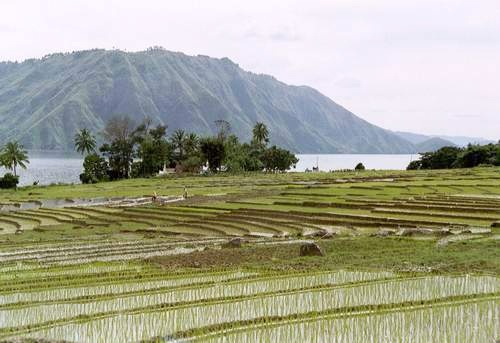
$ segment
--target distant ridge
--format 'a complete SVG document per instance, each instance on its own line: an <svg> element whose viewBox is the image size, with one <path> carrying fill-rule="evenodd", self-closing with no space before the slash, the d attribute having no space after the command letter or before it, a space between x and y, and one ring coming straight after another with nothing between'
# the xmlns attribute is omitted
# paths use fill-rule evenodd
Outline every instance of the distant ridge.
<svg viewBox="0 0 500 343"><path fill-rule="evenodd" d="M227 58L218 59L205 56L191 56L158 48L133 53L116 50L90 50L64 54L60 53L52 54L40 59L31 59L21 62L0 62L0 144L13 139L20 140L28 149L47 150L73 150L73 135L77 129L85 127L96 133L101 131L106 121L114 115L128 115L138 122L149 116L156 122L167 124L170 133L177 127L202 134L215 133L214 120L225 119L231 124L232 131L244 140L249 140L252 126L258 121L264 122L270 129L272 143L281 145L298 153L412 153L416 146L392 132L368 123L312 88L304 86L289 86L268 75L258 75L244 70Z"/></svg>
<svg viewBox="0 0 500 343"><path fill-rule="evenodd" d="M423 153L424 152L433 152L443 147L448 146L458 146L455 144L447 140L443 139L439 137L432 137L428 139L417 144L416 143L417 152Z"/></svg>
<svg viewBox="0 0 500 343"><path fill-rule="evenodd" d="M458 136L436 135L429 135L412 133L408 132L396 131L394 133L406 140L414 144L419 144L423 142L432 138L439 138L445 140L454 144L455 145L463 147L469 144L483 144L494 143L494 141L478 137Z"/></svg>

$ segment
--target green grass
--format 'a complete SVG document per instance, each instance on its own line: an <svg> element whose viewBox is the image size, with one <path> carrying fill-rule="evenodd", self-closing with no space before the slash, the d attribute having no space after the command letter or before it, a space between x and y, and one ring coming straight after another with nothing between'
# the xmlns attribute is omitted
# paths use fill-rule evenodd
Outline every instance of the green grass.
<svg viewBox="0 0 500 343"><path fill-rule="evenodd" d="M128 180L92 185L73 185L23 188L16 191L0 191L0 203L18 204L24 201L37 201L49 199L139 197L151 195L178 196L188 187L189 199L166 205L148 204L138 207L85 206L0 212L0 292L0 306L20 317L12 322L20 324L10 328L0 325L0 339L23 336L71 338L74 328L84 333L108 326L114 330L127 317L139 326L157 319L164 323L175 323L168 311L191 318L189 313L205 308L230 310L233 305L241 306L243 313L261 309L258 304L272 304L281 297L300 298L302 293L311 299L311 312L294 311L283 315L276 313L248 319L235 315L217 324L208 323L220 313L199 313L208 319L203 325L182 327L156 326L152 332L165 335L176 332L178 336L195 337L204 334L218 338L223 330L254 330L258 336L262 327L285 324L293 331L305 321L316 324L322 316L329 321L367 316L367 321L386 313L396 313L401 320L412 317L404 315L419 306L428 313L436 306L449 310L467 303L473 308L479 303L498 300L499 292L491 292L397 302L366 306L347 301L347 307L322 308L316 294L330 291L332 296L346 288L362 289L363 283L335 286L325 283L305 287L282 283L277 290L235 295L227 293L230 287L249 287L252 280L262 283L262 289L269 289L276 282L300 275L306 280L337 271L386 273L406 282L417 279L450 275L462 277L466 274L489 275L495 283L500 275L498 248L500 229L492 224L500 221L500 168L478 168L469 170L418 171L369 171L357 173L312 173L225 175L207 177L195 176ZM323 257L299 257L299 249L303 239L316 241L325 253ZM247 240L240 249L223 248L223 244L236 235ZM164 297L176 292L193 300L167 302ZM235 280L213 281L211 276L229 273L236 275ZM121 310L108 309L106 304L132 303ZM400 233L384 237L375 233L387 228ZM418 232L411 236L401 235L408 228L416 228ZM431 282L429 287L439 290L443 285ZM336 234L331 238L320 238L330 231ZM29 316L30 325L23 325L25 316ZM149 303L143 300L149 296L157 300ZM492 325L486 321L483 328L490 330ZM450 326L446 329L453 333L456 327ZM386 281L373 281L373 286ZM471 233L455 233L471 229ZM442 231L451 228L451 233Z"/></svg>

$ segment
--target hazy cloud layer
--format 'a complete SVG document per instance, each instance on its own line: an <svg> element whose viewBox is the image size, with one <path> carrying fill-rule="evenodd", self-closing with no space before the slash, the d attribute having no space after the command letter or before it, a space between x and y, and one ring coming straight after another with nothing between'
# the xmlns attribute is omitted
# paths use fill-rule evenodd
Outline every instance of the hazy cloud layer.
<svg viewBox="0 0 500 343"><path fill-rule="evenodd" d="M39 57L47 53L95 48L118 48L131 51L142 50L149 46L160 45L170 50L221 57L227 56L249 71L271 74L286 83L311 85L365 119L386 128L434 134L477 135L493 139L500 139L500 2L496 0L426 0L412 1L390 0L310 0L221 1L81 0L40 1L6 0L0 2L0 60L20 60L30 57Z"/></svg>

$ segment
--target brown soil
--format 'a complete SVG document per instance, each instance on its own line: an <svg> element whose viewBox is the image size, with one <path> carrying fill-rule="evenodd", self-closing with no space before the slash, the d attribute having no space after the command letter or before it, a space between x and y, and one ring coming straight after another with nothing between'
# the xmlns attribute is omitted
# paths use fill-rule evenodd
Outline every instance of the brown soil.
<svg viewBox="0 0 500 343"><path fill-rule="evenodd" d="M230 267L247 265L248 266L254 265L258 263L260 267L266 264L275 264L281 260L289 260L298 257L300 244L277 244L279 245L261 246L245 246L241 248L224 248L220 249L210 248L207 250L180 255L155 257L148 260L154 263L158 264L167 269L186 268Z"/></svg>

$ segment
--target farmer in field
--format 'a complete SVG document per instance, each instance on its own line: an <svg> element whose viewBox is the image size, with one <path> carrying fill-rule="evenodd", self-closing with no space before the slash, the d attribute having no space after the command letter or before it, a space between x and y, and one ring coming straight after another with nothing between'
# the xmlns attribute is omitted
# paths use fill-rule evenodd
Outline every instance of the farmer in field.
<svg viewBox="0 0 500 343"><path fill-rule="evenodd" d="M183 198L185 199L189 198L188 197L187 187L185 186L184 185Z"/></svg>

